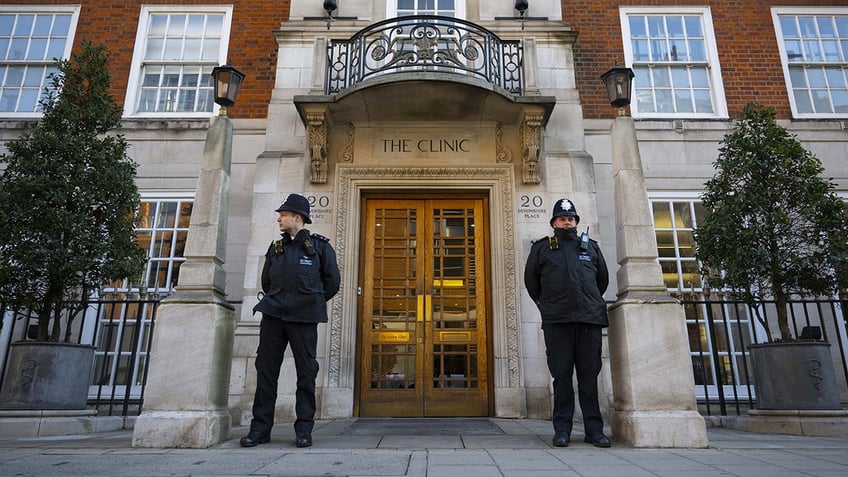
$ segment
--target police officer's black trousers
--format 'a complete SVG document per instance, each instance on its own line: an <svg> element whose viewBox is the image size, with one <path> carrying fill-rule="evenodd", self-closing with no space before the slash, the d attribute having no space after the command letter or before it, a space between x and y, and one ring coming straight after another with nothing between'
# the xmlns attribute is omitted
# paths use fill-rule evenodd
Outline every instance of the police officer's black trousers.
<svg viewBox="0 0 848 477"><path fill-rule="evenodd" d="M574 411L574 394L572 378L575 369L577 374L579 403L583 416L584 428L587 435L603 432L603 422L598 400L598 376L601 369L602 327L579 323L543 324L548 368L553 378L554 402L552 417L554 432L571 435Z"/></svg>
<svg viewBox="0 0 848 477"><path fill-rule="evenodd" d="M287 322L264 314L260 326L260 336L255 365L257 373L257 385L254 398L251 431L265 435L269 434L274 422L274 413L280 372L285 350L290 345L292 350L297 378L294 430L298 436L311 433L314 425L314 418L316 410L315 383L319 368L316 358L317 338L317 323Z"/></svg>

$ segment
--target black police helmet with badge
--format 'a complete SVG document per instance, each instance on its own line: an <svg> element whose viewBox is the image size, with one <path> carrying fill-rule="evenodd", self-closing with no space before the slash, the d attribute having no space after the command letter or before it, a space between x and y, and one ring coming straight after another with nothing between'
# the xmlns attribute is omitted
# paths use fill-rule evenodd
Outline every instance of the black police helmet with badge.
<svg viewBox="0 0 848 477"><path fill-rule="evenodd" d="M556 201L553 208L552 216L550 220L550 225L553 226L554 221L557 217L564 216L571 216L575 217L577 225L580 221L580 217L577 213L576 209L573 203L567 199L563 198Z"/></svg>
<svg viewBox="0 0 848 477"><path fill-rule="evenodd" d="M310 208L308 200L302 195L294 193L287 195L283 200L282 204L275 210L276 212L285 211L293 212L302 216L304 224L311 224L312 222L309 215L310 213Z"/></svg>

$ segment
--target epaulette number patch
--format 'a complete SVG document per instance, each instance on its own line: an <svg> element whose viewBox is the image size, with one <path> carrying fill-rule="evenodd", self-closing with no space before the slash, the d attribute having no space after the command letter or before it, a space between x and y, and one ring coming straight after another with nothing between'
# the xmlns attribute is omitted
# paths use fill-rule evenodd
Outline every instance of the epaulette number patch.
<svg viewBox="0 0 848 477"><path fill-rule="evenodd" d="M325 242L329 242L331 240L330 239L321 235L316 233L312 233L311 236L311 237Z"/></svg>

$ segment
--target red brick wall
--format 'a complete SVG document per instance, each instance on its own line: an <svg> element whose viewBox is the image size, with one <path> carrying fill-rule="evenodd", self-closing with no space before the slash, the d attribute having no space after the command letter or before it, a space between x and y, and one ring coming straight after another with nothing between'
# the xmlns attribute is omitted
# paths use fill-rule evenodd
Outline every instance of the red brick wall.
<svg viewBox="0 0 848 477"><path fill-rule="evenodd" d="M790 118L790 107L770 9L773 6L847 6L846 0L724 0L705 2L670 0L629 0L624 2L607 0L562 0L563 20L579 32L575 48L575 65L577 85L586 118L612 117L615 113L608 100L599 76L616 63L624 64L623 44L618 6L697 6L709 4L712 16L728 109L731 117L737 117L747 101L756 100L775 109L779 118Z"/></svg>
<svg viewBox="0 0 848 477"><path fill-rule="evenodd" d="M96 43L106 42L110 50L112 85L116 101L123 104L130 71L141 6L155 4L207 5L220 4L233 4L233 14L228 52L228 62L244 73L246 77L235 106L228 109L228 116L235 118L265 118L273 87L277 54L277 46L272 32L280 27L281 22L288 19L290 10L290 0L132 0L117 1L95 0L78 2L82 5L75 40L75 49L82 41L89 40ZM3 4L44 5L68 5L68 0L3 0Z"/></svg>
<svg viewBox="0 0 848 477"><path fill-rule="evenodd" d="M107 42L112 53L112 79L116 99L122 104L129 73L141 4L234 4L228 61L247 75L237 103L228 113L235 118L263 118L267 116L267 106L274 83L277 48L272 32L289 17L291 0L156 0L84 1L75 43L83 41ZM756 99L776 109L779 118L790 118L790 109L770 11L770 6L846 6L846 0L719 0L710 2L728 108L732 117L736 117L746 102ZM608 0L562 0L563 20L579 32L575 49L575 65L577 85L587 118L613 117L614 111L609 105L599 76L617 62L624 63L619 12L619 6L701 5L705 3L680 0L629 0L625 2ZM4 4L68 4L67 0L2 0Z"/></svg>

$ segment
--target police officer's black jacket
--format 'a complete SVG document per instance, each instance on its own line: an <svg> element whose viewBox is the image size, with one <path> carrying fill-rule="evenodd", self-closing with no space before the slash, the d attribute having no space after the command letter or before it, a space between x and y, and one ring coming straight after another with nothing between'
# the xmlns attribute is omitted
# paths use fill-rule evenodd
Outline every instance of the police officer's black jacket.
<svg viewBox="0 0 848 477"><path fill-rule="evenodd" d="M266 254L261 280L264 297L252 310L287 321L312 323L327 322L326 301L330 300L338 291L340 286L340 275L334 250L330 245L328 239L317 234L311 234L307 229L301 229L294 238L283 232L282 239L272 242Z"/></svg>
<svg viewBox="0 0 848 477"><path fill-rule="evenodd" d="M525 269L524 278L528 293L540 310L543 325L555 323L587 323L608 327L607 306L602 296L608 285L609 276L604 258L598 245L594 240L587 240L583 247L575 229L554 229L554 235L537 241L532 245Z"/></svg>

